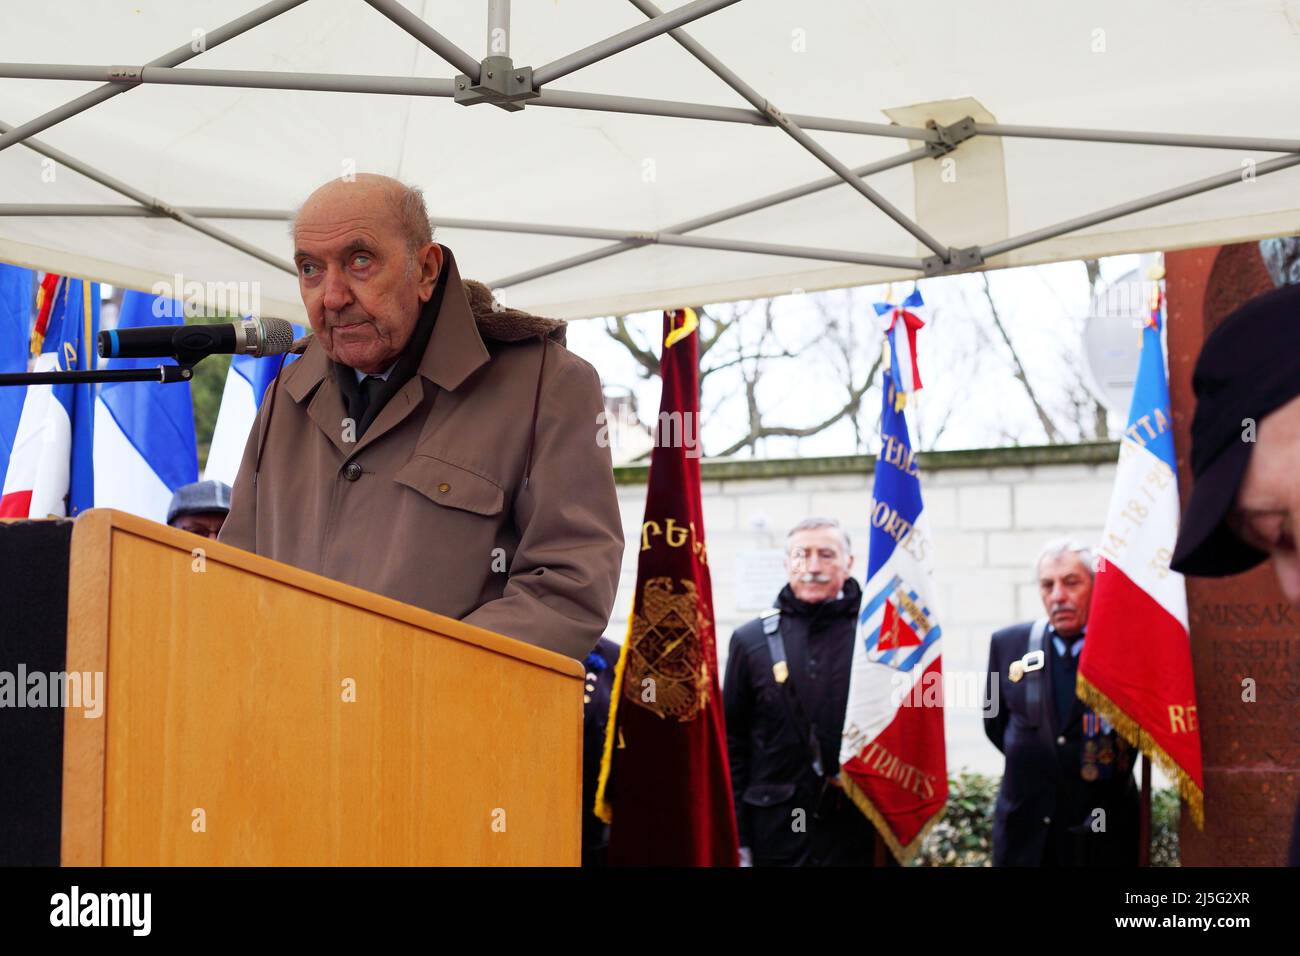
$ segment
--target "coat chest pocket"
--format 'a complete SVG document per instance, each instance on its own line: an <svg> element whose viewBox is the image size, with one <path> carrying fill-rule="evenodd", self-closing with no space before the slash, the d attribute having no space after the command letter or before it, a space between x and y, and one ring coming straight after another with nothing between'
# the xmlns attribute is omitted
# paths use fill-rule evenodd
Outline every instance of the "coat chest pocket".
<svg viewBox="0 0 1300 956"><path fill-rule="evenodd" d="M417 454L396 473L394 480L416 491L441 506L487 516L499 514L503 510L504 494L502 487L493 480L437 457Z"/></svg>

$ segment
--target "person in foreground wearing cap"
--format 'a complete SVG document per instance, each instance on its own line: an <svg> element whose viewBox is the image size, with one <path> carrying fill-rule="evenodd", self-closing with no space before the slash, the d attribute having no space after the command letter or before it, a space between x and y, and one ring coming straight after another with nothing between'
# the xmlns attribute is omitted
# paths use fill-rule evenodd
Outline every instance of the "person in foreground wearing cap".
<svg viewBox="0 0 1300 956"><path fill-rule="evenodd" d="M1007 760L994 812L993 866L1137 866L1139 796L1132 772L1135 752L1114 729L1081 702L1075 690L1078 664L1084 643L1096 567L1088 547L1063 539L1046 544L1037 563L1037 582L1047 617L1003 629L992 636L984 711L985 733Z"/></svg>
<svg viewBox="0 0 1300 956"><path fill-rule="evenodd" d="M1295 535L1300 522L1300 286L1291 284L1251 300L1223 321L1205 340L1192 377L1197 403L1191 430L1191 460L1194 482L1171 563L1172 569L1185 575L1219 577L1242 573L1270 559L1282 591L1291 603L1300 607L1300 564ZM1300 866L1300 810L1298 806L1290 850L1290 865Z"/></svg>
<svg viewBox="0 0 1300 956"><path fill-rule="evenodd" d="M167 513L167 524L178 529L214 539L218 537L230 509L231 489L229 485L215 480L207 480L181 486L174 494Z"/></svg>

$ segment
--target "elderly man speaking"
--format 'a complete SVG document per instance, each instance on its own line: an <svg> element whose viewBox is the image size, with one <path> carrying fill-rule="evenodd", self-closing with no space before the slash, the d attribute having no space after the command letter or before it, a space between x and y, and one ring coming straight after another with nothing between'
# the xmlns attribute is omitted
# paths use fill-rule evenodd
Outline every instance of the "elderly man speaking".
<svg viewBox="0 0 1300 956"><path fill-rule="evenodd" d="M220 541L580 659L595 645L610 616L624 546L608 449L597 438L603 402L599 378L591 365L564 349L564 323L498 307L486 287L460 278L452 252L433 240L421 192L383 176L360 175L321 186L305 202L292 226L300 289L314 334L300 360L286 367L265 396L246 448Z"/></svg>

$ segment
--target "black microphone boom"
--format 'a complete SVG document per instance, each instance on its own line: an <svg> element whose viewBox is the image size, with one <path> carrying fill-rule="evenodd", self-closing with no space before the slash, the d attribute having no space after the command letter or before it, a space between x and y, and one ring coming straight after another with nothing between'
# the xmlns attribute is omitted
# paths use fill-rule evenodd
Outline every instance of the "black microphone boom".
<svg viewBox="0 0 1300 956"><path fill-rule="evenodd" d="M288 352L293 343L293 326L284 319L263 319L247 319L234 323L142 327L100 331L98 341L98 354L103 358L140 358L171 357L184 364L191 364L211 354L243 354L255 356L275 355Z"/></svg>

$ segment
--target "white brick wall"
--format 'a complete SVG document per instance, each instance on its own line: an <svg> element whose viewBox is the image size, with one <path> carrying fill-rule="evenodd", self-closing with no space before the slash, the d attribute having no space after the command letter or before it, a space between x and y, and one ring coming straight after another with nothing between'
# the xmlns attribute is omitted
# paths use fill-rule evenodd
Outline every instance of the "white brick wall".
<svg viewBox="0 0 1300 956"><path fill-rule="evenodd" d="M1114 475L1113 464L1016 465L922 470L923 494L932 534L936 609L944 630L946 672L984 672L990 635L997 629L1041 614L1032 565L1044 542L1067 534L1093 545L1101 535ZM839 518L852 537L855 575L861 583L866 564L867 511L871 490L870 473L854 474L779 476L769 478L709 479L702 482L707 540L713 582L720 665L723 669L732 630L756 614L736 608L736 561L741 552L780 546L789 527L810 514ZM978 711L951 707L946 715L949 767L1001 773L1002 758L984 737ZM645 485L621 484L618 489L627 545L618 597L607 635L622 642L634 583Z"/></svg>

